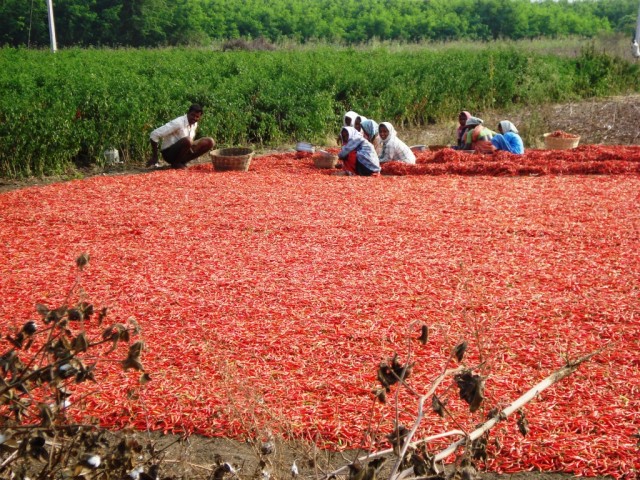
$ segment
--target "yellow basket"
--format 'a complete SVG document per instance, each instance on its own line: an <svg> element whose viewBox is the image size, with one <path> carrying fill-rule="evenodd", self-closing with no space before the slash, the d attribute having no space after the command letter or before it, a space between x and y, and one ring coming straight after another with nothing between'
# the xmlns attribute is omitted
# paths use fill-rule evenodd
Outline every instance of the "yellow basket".
<svg viewBox="0 0 640 480"><path fill-rule="evenodd" d="M314 164L317 168L326 169L336 168L335 167L337 163L338 159L337 155L334 155L327 152L321 151L320 153L313 156L313 160Z"/></svg>
<svg viewBox="0 0 640 480"><path fill-rule="evenodd" d="M578 146L580 139L580 135L575 135L571 137L567 138L557 137L553 137L549 132L544 135L544 140L546 149L551 150L563 150L575 148Z"/></svg>
<svg viewBox="0 0 640 480"><path fill-rule="evenodd" d="M238 147L236 148L227 148L215 150L210 152L211 159L214 170L219 171L248 171L253 154L253 150L249 148Z"/></svg>

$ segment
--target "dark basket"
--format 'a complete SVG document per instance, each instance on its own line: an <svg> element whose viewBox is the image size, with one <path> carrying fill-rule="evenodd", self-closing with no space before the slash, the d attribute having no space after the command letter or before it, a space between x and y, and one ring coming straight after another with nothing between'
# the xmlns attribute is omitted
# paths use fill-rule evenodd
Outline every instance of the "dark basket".
<svg viewBox="0 0 640 480"><path fill-rule="evenodd" d="M253 154L253 150L249 148L238 147L236 148L227 148L215 150L210 152L211 159L214 170L219 171L248 171Z"/></svg>

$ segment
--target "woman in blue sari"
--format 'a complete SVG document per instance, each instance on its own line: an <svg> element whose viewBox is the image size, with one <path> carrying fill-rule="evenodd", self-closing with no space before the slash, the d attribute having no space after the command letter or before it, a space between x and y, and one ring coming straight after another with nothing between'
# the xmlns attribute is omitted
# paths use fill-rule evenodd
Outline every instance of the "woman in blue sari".
<svg viewBox="0 0 640 480"><path fill-rule="evenodd" d="M524 154L524 148L522 138L519 136L518 131L514 124L509 121L506 120L499 122L498 128L499 134L495 135L491 140L492 144L496 147L497 150L503 150L515 154Z"/></svg>

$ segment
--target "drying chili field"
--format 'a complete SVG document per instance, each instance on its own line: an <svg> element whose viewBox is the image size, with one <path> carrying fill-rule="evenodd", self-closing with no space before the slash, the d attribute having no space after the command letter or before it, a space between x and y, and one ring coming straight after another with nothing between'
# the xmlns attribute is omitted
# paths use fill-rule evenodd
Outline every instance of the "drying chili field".
<svg viewBox="0 0 640 480"><path fill-rule="evenodd" d="M394 354L416 363L408 383L422 394L442 371L455 345L465 339L470 344L464 362L486 377L485 406L472 415L447 381L438 388L458 422L428 412L419 434L425 435L479 423L485 407L505 406L569 360L605 348L570 377L542 393L525 408L531 431L523 438L512 417L496 426L488 446L488 468L502 473L536 469L632 479L640 467L636 435L640 427L640 182L637 147L629 147L624 158L605 157L583 161L610 162L609 170L579 170L568 153L545 159L562 167L530 171L507 166L517 160L504 156L482 168L449 158L454 153L422 154L416 167L385 166L388 174L375 178L336 177L314 167L310 159L283 154L254 158L249 172L214 172L207 163L181 171L163 170L141 175L98 177L0 194L0 333L4 336L35 315L35 303L60 306L75 278L75 258L84 251L92 257L81 281L86 295L97 307L109 306L111 322L137 318L146 346L142 360L152 382L140 387L137 372L123 372L115 361L98 364L98 382L78 390L76 416L98 418L102 425L241 438L267 429L337 449L359 446L368 427L374 431L373 448L385 448L395 413L393 394L386 405L373 402L377 365ZM401 421L407 425L415 416L417 401L403 390L398 397ZM430 337L426 346L416 341L423 323L429 325ZM587 155L588 147L573 154Z"/></svg>

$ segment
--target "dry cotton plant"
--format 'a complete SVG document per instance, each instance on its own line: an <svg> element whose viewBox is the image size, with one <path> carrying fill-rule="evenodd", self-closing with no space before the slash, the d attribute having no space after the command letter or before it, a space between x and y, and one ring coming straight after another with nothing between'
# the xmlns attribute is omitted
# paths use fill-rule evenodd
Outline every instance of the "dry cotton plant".
<svg viewBox="0 0 640 480"><path fill-rule="evenodd" d="M43 304L36 305L37 319L28 321L4 335L2 341L6 346L0 358L0 478L120 478L133 472L142 473L152 471L159 455L152 449L147 449L146 464L140 462L143 446L127 435L121 435L119 441L108 440L109 433L92 424L76 423L69 413L77 405L81 405L83 397L74 392L74 385L90 382L97 383L96 374L100 362L119 361L123 369L139 371L141 384L150 379L140 360L145 345L140 341L132 342L132 337L139 333L139 327L132 317L125 323L115 323L107 326L108 308L97 309L87 301L81 286L82 273L89 263L89 254L82 254L76 260L76 278L63 305L54 308ZM126 357L118 361L112 358L120 343L128 344ZM72 305L71 297L78 297ZM88 330L101 333L90 334Z"/></svg>
<svg viewBox="0 0 640 480"><path fill-rule="evenodd" d="M374 480L383 476L392 480L418 479L449 480L472 480L478 477L479 462L486 461L489 432L498 423L504 421L514 413L518 414L516 426L521 435L526 436L529 430L527 418L523 407L541 392L576 371L580 365L602 351L598 350L576 360L567 360L565 365L534 386L520 397L504 408L487 408L485 396L486 370L484 363L469 367L464 360L469 344L463 339L453 346L440 374L426 388L426 393L420 393L415 385L410 384L410 377L417 365L411 361L411 347L416 341L425 346L429 341L430 328L424 323L408 345L407 362L402 362L397 354L381 362L377 371L378 387L373 390L376 401L386 405L390 396L394 399L395 417L394 428L385 436L391 448L362 455L348 464L329 473L325 478L332 479L338 476L346 476L348 480ZM420 439L415 436L429 409L438 416L449 420L458 428ZM401 425L400 418L399 390L404 388L417 402L417 412L411 426ZM473 414L479 411L485 419L470 432L462 426L468 422L463 416ZM455 438L454 442L440 451L429 448L429 444L445 438ZM458 396L467 406L466 413L457 408L449 408L452 393ZM375 438L376 434L370 424L365 436ZM449 466L444 463L453 455L455 459ZM473 335L477 336L479 329L475 327Z"/></svg>

